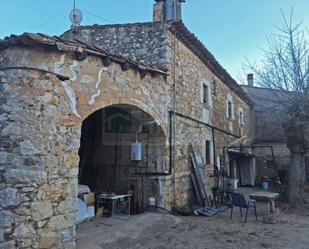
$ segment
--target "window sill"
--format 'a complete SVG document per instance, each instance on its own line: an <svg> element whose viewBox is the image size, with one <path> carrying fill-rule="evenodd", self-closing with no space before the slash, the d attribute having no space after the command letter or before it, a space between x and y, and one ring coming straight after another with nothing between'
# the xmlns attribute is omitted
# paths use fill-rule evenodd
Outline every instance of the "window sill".
<svg viewBox="0 0 309 249"><path fill-rule="evenodd" d="M212 109L212 106L206 103L201 103L203 107L208 109L208 110Z"/></svg>

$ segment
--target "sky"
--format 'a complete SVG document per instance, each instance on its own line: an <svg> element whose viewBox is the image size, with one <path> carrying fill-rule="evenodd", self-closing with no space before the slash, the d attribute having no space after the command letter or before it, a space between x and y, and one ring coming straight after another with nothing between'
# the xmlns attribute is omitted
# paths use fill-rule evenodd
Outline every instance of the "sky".
<svg viewBox="0 0 309 249"><path fill-rule="evenodd" d="M309 0L186 0L182 12L183 21L190 31L194 33L212 53L226 70L237 80L245 75L242 69L247 57L250 62L259 62L262 57L262 49L267 47L266 37L276 32L276 28L282 21L281 9L288 16L293 6L295 23L302 22L309 28ZM59 35L70 28L69 13L73 6L73 0L0 0L0 39L11 34L20 34L24 32L41 33L52 35ZM83 13L83 20L81 25L103 24L145 22L152 20L152 6L155 0L76 0L76 5Z"/></svg>

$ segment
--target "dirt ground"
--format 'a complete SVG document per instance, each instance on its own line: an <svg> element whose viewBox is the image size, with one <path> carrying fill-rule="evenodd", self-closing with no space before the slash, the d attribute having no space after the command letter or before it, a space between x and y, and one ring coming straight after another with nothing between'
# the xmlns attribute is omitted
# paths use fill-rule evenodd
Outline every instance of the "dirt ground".
<svg viewBox="0 0 309 249"><path fill-rule="evenodd" d="M111 220L104 218L92 222L84 223L77 228L77 249L192 249L217 249L221 248L236 249L258 249L262 248L287 249L309 249L309 203L300 207L294 207L289 205L279 204L280 208L280 212L277 216L277 224L267 224L263 223L261 217L256 222L253 210L249 213L246 225L240 217L239 209L234 211L234 215L232 220L229 219L230 211L229 209L212 217L192 216L176 216L168 214L146 213L131 217L130 221L116 220L114 226L103 225Z"/></svg>

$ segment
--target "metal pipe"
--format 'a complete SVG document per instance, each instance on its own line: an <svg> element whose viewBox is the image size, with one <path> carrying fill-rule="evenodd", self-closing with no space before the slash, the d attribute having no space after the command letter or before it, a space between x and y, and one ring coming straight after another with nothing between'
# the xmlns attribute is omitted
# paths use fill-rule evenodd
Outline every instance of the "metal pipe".
<svg viewBox="0 0 309 249"><path fill-rule="evenodd" d="M26 66L12 66L8 67L0 68L0 71L11 70L15 70L13 69L20 70L33 70L54 75L60 80L63 81L69 80L70 78L66 76L60 74L54 73L54 72L39 68L30 67Z"/></svg>
<svg viewBox="0 0 309 249"><path fill-rule="evenodd" d="M170 124L169 131L169 160L170 158L169 163L169 171L170 175L172 173L173 161L173 155L172 138L172 121L173 117L171 112L169 112L169 126Z"/></svg>
<svg viewBox="0 0 309 249"><path fill-rule="evenodd" d="M248 146L244 145L240 147L245 148L272 148L272 146L270 145L266 146L268 145L246 145ZM224 148L229 148L227 149L232 148L238 148L241 146L224 146Z"/></svg>
<svg viewBox="0 0 309 249"><path fill-rule="evenodd" d="M189 116L181 113L175 112L174 115L187 119L188 119L195 122L206 126L213 129L221 132L234 137L239 138L240 138L240 136L229 132L217 127L211 125L199 120Z"/></svg>
<svg viewBox="0 0 309 249"><path fill-rule="evenodd" d="M210 129L212 130L212 134L213 146L213 153L214 167L215 172L217 169L216 155L216 151L215 146L216 146L215 139L215 132L214 128Z"/></svg>
<svg viewBox="0 0 309 249"><path fill-rule="evenodd" d="M177 88L176 73L176 51L177 41L176 43L177 32L178 31L174 30L173 41L173 99L173 107L172 123L172 134L172 145L173 149L172 154L172 191L173 195L172 202L172 209L174 209L176 204L176 115L177 101L176 99L177 95L177 91L176 86ZM173 11L176 11L176 5L174 5L175 10Z"/></svg>
<svg viewBox="0 0 309 249"><path fill-rule="evenodd" d="M272 145L271 147L271 151L274 163L276 170L277 168L277 164L275 158L273 147Z"/></svg>
<svg viewBox="0 0 309 249"><path fill-rule="evenodd" d="M136 173L132 173L132 175L141 176L167 176L172 174L165 172L167 173L163 172L148 172L144 173L140 172L134 172Z"/></svg>

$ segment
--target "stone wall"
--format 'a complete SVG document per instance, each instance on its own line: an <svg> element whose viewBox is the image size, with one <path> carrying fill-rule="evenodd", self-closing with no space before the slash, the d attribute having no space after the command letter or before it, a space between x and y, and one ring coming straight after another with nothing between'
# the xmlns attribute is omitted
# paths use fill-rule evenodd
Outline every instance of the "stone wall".
<svg viewBox="0 0 309 249"><path fill-rule="evenodd" d="M0 52L0 66L25 66L42 69L67 76L71 79L63 82L51 74L30 70L10 70L1 72L0 87L0 120L1 124L0 161L1 182L0 197L8 201L1 202L1 218L0 242L24 248L75 248L75 211L73 202L76 195L78 167L78 152L81 127L82 121L93 112L110 105L121 104L134 106L160 121L160 126L165 136L165 145L169 149L169 118L168 111L172 109L173 83L174 67L176 76L176 111L219 128L235 136L216 130L214 135L212 129L196 122L177 116L175 120L176 124L176 161L174 170L175 180L172 176L148 178L149 182L157 182L160 187L161 205L168 209L175 200L176 207L188 206L195 200L190 177L191 167L188 158L188 145L192 144L196 153L205 157L205 143L208 139L214 148L213 134L215 139L215 151L211 150L211 158L207 170L212 175L217 156L222 153L222 148L235 140L240 134L244 136L248 135L250 123L249 118L250 107L209 69L182 41L176 39L176 65L173 64L174 48L173 34L165 28L163 23L82 27L76 31L75 37L100 47L146 63L158 63L169 68L169 76L149 74L142 78L137 70L130 68L124 72L119 64L113 63L106 68L99 57L89 56L84 61L77 61L72 54L37 48L11 47ZM202 103L202 92L203 84L207 84L209 91L209 104ZM233 118L227 118L227 98L233 101ZM245 116L245 125L240 128L238 111L241 107ZM64 37L72 37L73 33L65 33ZM166 152L166 163L169 164L169 154Z"/></svg>
<svg viewBox="0 0 309 249"><path fill-rule="evenodd" d="M166 64L166 55L167 35L165 30L167 23L162 22L150 23L145 23L106 25L101 25L85 26L76 28L75 33L71 30L64 33L62 37L70 40L77 39L90 44L93 44L98 47L106 50L112 53L118 54L128 58L149 64Z"/></svg>
<svg viewBox="0 0 309 249"><path fill-rule="evenodd" d="M280 103L284 102L285 96L281 94L278 90L257 87L247 86L241 86L245 90L252 100L253 103L252 108L252 137L254 143L286 143L286 136L282 124L285 118L285 112L284 107Z"/></svg>
<svg viewBox="0 0 309 249"><path fill-rule="evenodd" d="M268 88L255 87L251 86L242 86L252 100L252 110L251 114L252 122L252 142L258 146L264 145L273 147L276 164L272 162L273 158L270 148L257 148L253 150L256 158L257 176L258 178L263 176L272 177L277 177L279 173L279 170L284 170L288 175L290 160L290 152L287 146L287 138L283 128L282 123L286 116L284 108L280 103L286 98L280 91Z"/></svg>
<svg viewBox="0 0 309 249"><path fill-rule="evenodd" d="M284 170L288 173L289 172L290 156L290 152L285 143L260 143L262 144L257 144L257 146L272 146L274 154L275 159L275 163L272 162L273 158L272 153L270 148L255 148L253 151L256 157L257 173L257 177L261 177L265 176L272 177L277 177L278 175L278 170Z"/></svg>
<svg viewBox="0 0 309 249"><path fill-rule="evenodd" d="M120 65L113 63L107 67L103 66L101 59L90 55L83 61L77 61L72 54L48 50L38 47L34 48L18 47L12 46L0 52L0 68L11 66L24 66L43 69L51 72L68 76L71 80L61 81L52 74L30 69L13 69L0 72L0 180L0 248L75 248L75 198L77 194L78 154L82 121L93 112L107 106L120 103L136 106L158 120L165 135L167 134L167 105L166 82L163 76L159 75L154 77L148 73L142 80L138 71L131 68L123 72Z"/></svg>
<svg viewBox="0 0 309 249"><path fill-rule="evenodd" d="M215 130L215 153L211 149L211 164L207 166L209 174L213 174L214 164L222 153L222 148L235 140L238 135L249 136L250 118L250 106L243 100L223 82L207 67L189 47L177 38L176 43L176 111L189 116L198 120L203 121L235 135L231 136ZM174 62L174 38L172 33L168 29L170 23L166 22L157 22L155 23L149 23L114 25L98 25L82 27L78 28L74 34L71 30L67 32L62 36L67 39L77 38L85 42L92 43L99 47L122 55L126 57L148 63L163 65L169 69L169 76L167 76L169 101L168 108L172 110ZM194 144L195 150L205 158L205 146L206 140L210 140L213 148L213 135L211 129L193 122L177 117L176 120L176 167L174 171L176 175L175 182L175 186L170 186L175 192L176 196L174 200L177 206L191 205L193 192L191 184L190 173L191 169L188 159L188 144ZM203 104L201 100L202 84L208 84L210 104ZM229 95L233 102L233 118L227 118L227 99ZM240 127L239 120L239 110L242 109L245 117L245 125ZM167 199L173 202L173 197L168 195Z"/></svg>
<svg viewBox="0 0 309 249"><path fill-rule="evenodd" d="M221 155L223 148L235 140L237 136L249 136L250 122L250 106L236 94L211 71L205 65L182 41L176 38L176 80L176 111L219 128L236 136L232 136L217 130L214 131L215 145L215 151L213 151L213 138L212 129L196 122L179 117L176 118L176 182L176 203L179 205L188 205L194 197L194 192L190 177L191 167L188 158L188 145L193 143L196 153L202 155L205 161L205 146L206 140L211 141L211 153L210 164L206 167L210 176L214 173L214 166L217 162L217 157ZM170 62L167 66L172 76L174 69L174 38L172 33L168 31L168 61ZM227 97L231 95L233 102L233 118L227 118ZM208 105L202 102L202 97L203 84L207 84L209 90ZM238 109L242 108L245 119L244 126L240 126ZM173 78L168 76L168 82L171 87L173 84ZM213 183L215 179L209 179Z"/></svg>

